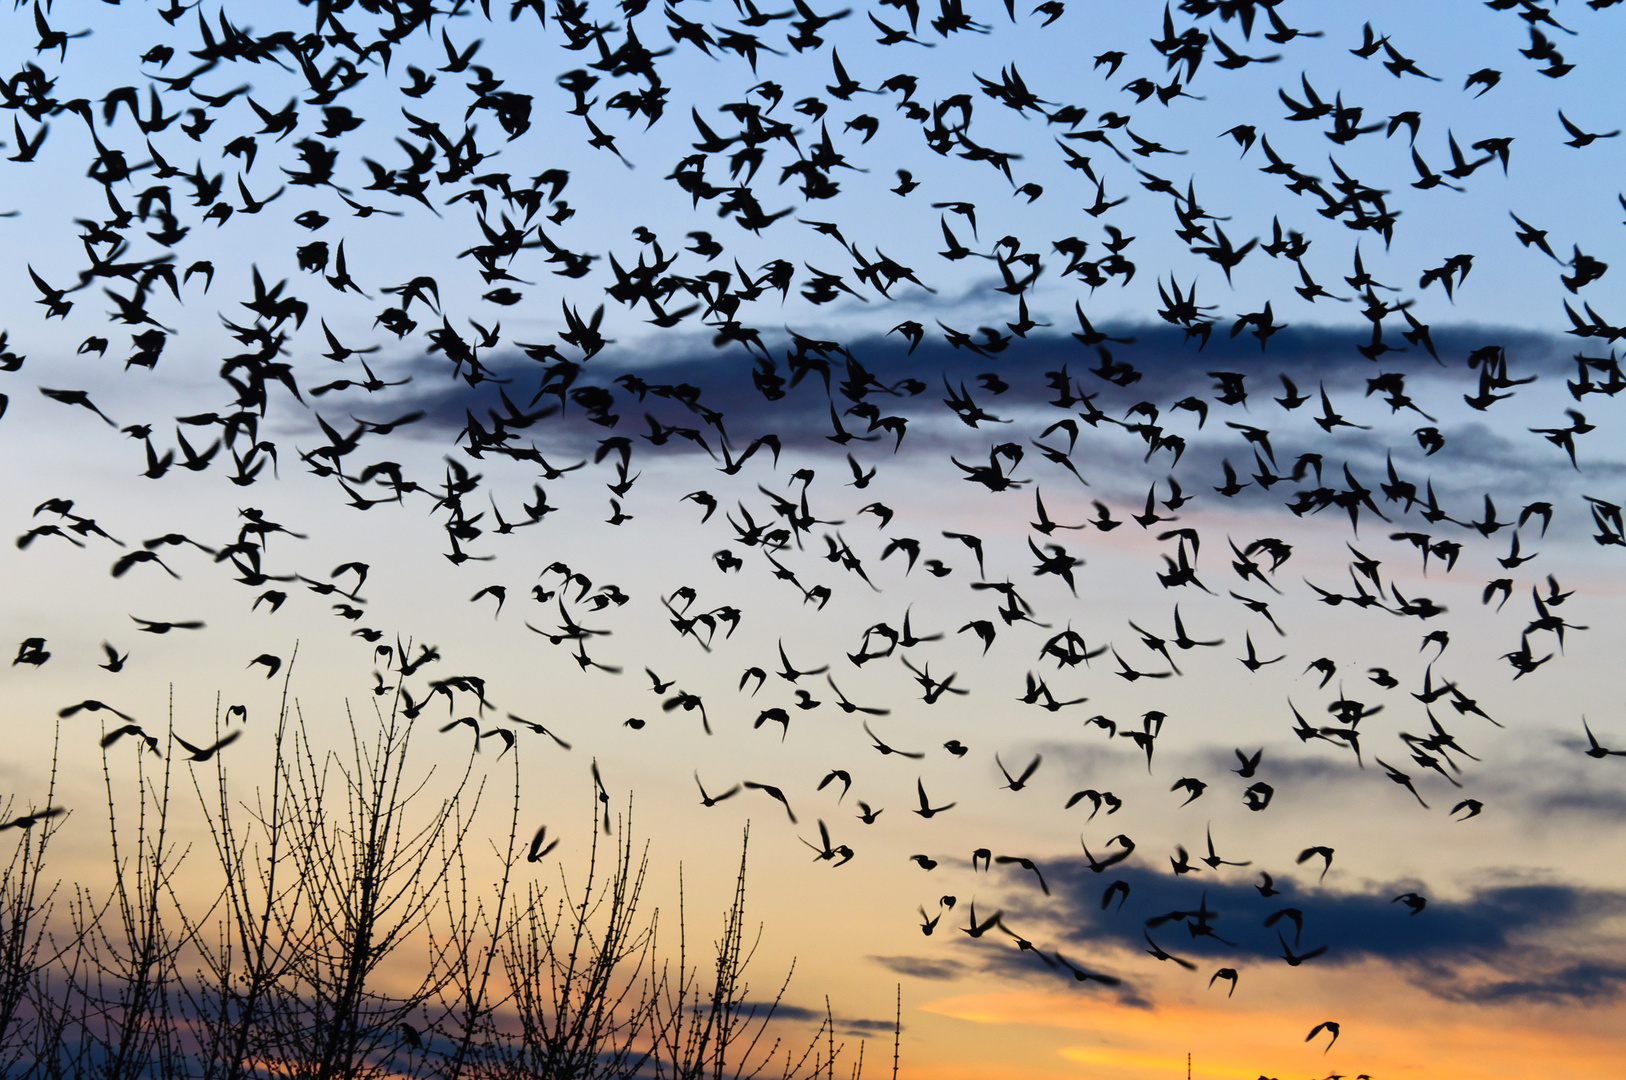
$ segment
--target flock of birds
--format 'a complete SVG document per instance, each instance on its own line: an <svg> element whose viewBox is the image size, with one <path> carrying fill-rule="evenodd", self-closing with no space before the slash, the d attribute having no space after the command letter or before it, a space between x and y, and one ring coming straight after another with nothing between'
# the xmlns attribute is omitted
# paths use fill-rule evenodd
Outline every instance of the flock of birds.
<svg viewBox="0 0 1626 1080"><path fill-rule="evenodd" d="M262 262L291 261L325 300L259 271L220 317L239 350L220 362L221 399L164 423L116 421L87 390L37 386L68 423L104 424L136 454L130 472L155 482L179 470L225 476L243 494L291 463L266 417L296 416L316 442L295 459L355 511L414 504L439 519L451 563L477 567L494 541L533 528L569 530L543 485L606 483L610 527L634 521L641 461L658 452L716 466L717 481L681 496L723 540L709 561L717 575L755 576L765 608L788 598L820 611L845 589L866 597L891 558L987 605L965 624L917 632L909 613L865 627L851 652L803 667L784 640L738 678L745 700L781 683L793 699L761 708L750 727L789 734L794 718L819 707L857 718L870 747L893 764L926 758L875 730L893 708L849 699L840 673L895 664L928 707L969 693L919 647L965 634L987 653L1042 642L1017 700L1055 715L1086 703L1050 681L1120 677L1137 692L1183 676L1182 662L1228 647L1248 672L1305 660L1319 693L1341 674L1396 692L1401 676L1273 650L1296 546L1276 536L1226 540L1219 567L1202 561L1221 541L1180 520L1181 507L1284 505L1296 518L1349 515L1347 583L1302 581L1320 603L1418 625L1426 662L1414 691L1418 727L1374 749L1376 705L1339 690L1320 720L1288 704L1296 744L1373 764L1425 809L1424 777L1463 788L1462 722L1500 724L1463 682L1434 672L1451 644L1443 606L1394 579L1359 528L1376 523L1399 552L1445 572L1495 562L1482 594L1488 614L1518 600L1529 611L1500 658L1514 680L1539 674L1575 632L1557 576L1521 570L1554 521L1587 520L1598 546L1626 546L1626 510L1606 497L1448 507L1391 446L1380 479L1337 457L1371 398L1423 422L1410 435L1426 460L1446 446L1447 428L1407 391L1415 360L1430 388L1485 414L1536 380L1498 343L1450 354L1415 310L1435 287L1447 300L1466 285L1475 256L1459 253L1397 285L1378 280L1356 245L1336 286L1309 254L1312 240L1280 219L1306 210L1385 250L1404 225L1398 199L1331 158L1332 180L1287 160L1258 120L1212 131L1287 189L1269 239L1247 238L1152 165L1186 153L1131 129L1197 99L1192 85L1253 65L1287 66L1320 9L1279 0L1188 0L1162 9L1152 68L1115 49L1093 55L1091 107L1041 98L1011 62L942 98L916 97L926 76L874 78L892 53L868 53L860 81L826 41L854 11L768 10L737 0L730 21L624 0L612 11L570 0L329 0L254 16L302 18L304 27L257 34L226 13L168 0L160 40L140 43L141 84L67 95L84 28L33 0L34 54L0 82L0 103L14 118L5 170L81 168L106 199L75 218L83 258L75 277L49 279L14 247L49 321L88 325L77 352L121 359L128 378L208 351L168 324L216 302L214 242L248 215L284 215L306 235ZM1139 399L1134 332L1092 324L1083 297L1137 277L1121 204L1165 198L1186 251L1226 280L1263 258L1293 264L1299 298L1355 304L1368 326L1352 341L1366 372L1364 398L1339 402L1297 370L1259 371L1283 325L1269 303L1227 319L1169 271L1155 313L1191 352L1248 333L1260 355L1159 400ZM180 558L221 568L269 613L310 592L374 648L376 691L414 718L439 696L478 746L534 734L571 748L553 727L496 709L479 674L434 675L441 651L368 626L365 560L314 575L289 571L285 551L303 533L242 508L232 535L204 542L175 532L126 542L65 495L37 504L15 545L114 549L111 576L177 573ZM1087 597L1083 558L1059 539L1138 527L1162 564L1155 581L1176 596L1232 600L1243 639L1193 629L1179 609L1085 638L1065 597L1043 612L1011 578L986 571L1003 529L903 536L887 503L820 503L815 476L869 496L885 488L883 461L938 416L938 401L985 448L949 456L970 497L1033 509L1022 538L1032 577ZM913 268L848 240L831 209L847 176L881 161L891 141L920 136L947 176L983 164L1005 179L1015 206L1058 203L1057 229L1093 223L1104 237L978 240L1003 209L947 196L930 203L946 266ZM693 149L662 176L730 235L692 229L678 245L639 224L634 253L571 250L569 221L597 212L561 166L528 177L499 170L505 150L582 133L584 152L617 156L654 125L693 124ZM833 341L759 325L794 291L811 306L929 296L932 279L982 265L1012 320L968 332L937 322L953 365L994 368L966 379L908 367L902 346ZM1451 167L1436 171L1419 146L1422 112L1372 118L1302 72L1278 89L1284 123L1318 125L1338 153L1407 139L1412 190L1457 190L1517 166L1513 136L1445 140ZM1513 238L1549 259L1579 340L1565 418L1522 435L1574 466L1593 404L1626 388L1612 344L1625 335L1586 300L1609 266L1510 213ZM624 674L600 649L629 593L557 560L526 587L539 612L523 624L594 678ZM472 228L468 249L401 282L356 281L346 260L346 220L463 213ZM1057 0L976 17L958 0L883 0L865 14L881 49L928 48L1026 19L1064 31L1080 17ZM699 386L632 365L617 375L603 305L571 301L601 288L626 319L709 336L720 357ZM1113 454L1156 471L1142 506L1088 494L1093 517L1059 524L1035 480L1090 486L1090 464ZM685 584L660 597L660 616L708 657L756 615ZM548 116L533 72L483 67L481 32L552 42L580 63L554 80L572 107ZM712 115L669 116L673 52L697 53L754 82ZM1505 62L1556 81L1573 70L1556 45L1572 30L1531 0L1493 0L1484 7L1524 25L1529 43ZM706 808L740 796L775 801L795 826L803 799L845 800L855 776L838 767L805 794L787 783L695 784ZM850 267L839 274L781 257L748 269L729 250L802 225ZM417 474L375 449L395 432L428 439L453 398L464 415L440 474ZM1043 124L1084 207L1028 176L1023 155L991 145L1019 124ZM1076 982L1121 982L1025 938L1001 912L980 916L969 902L962 931L975 940L997 934ZM1224 943L1205 895L1194 909L1151 915L1140 930L1152 958L1196 969L1149 932L1184 927L1193 943ZM1150 706L1133 721L1097 714L1084 723L1115 747L1133 743L1150 772L1168 714ZM1441 80L1368 22L1347 52L1401 80ZM642 666L663 713L692 714L709 736L720 704ZM833 80L800 101L756 67L789 49ZM1077 285L1067 338L1028 310L1044 271ZM103 748L130 737L156 755L163 741L119 708L89 698L60 711L110 716ZM1263 814L1275 798L1264 749L1235 751L1244 806ZM503 335L501 313L561 309L557 339L522 343ZM327 323L338 305L367 303L388 339L346 343ZM1304 913L1288 905L1264 918L1293 967L1327 951L1299 946ZM389 420L323 418L323 401L373 398L408 402ZM1011 866L1051 893L1039 861L978 847L971 869ZM360 128L388 128L400 158L384 164L348 149ZM1137 851L1120 831L1077 864L1104 875ZM1551 140L1579 151L1621 133L1590 131L1560 111ZM1203 859L1177 848L1174 876L1248 865L1219 857L1210 831ZM900 168L888 195L912 211L936 178ZM958 805L915 774L913 813L928 821ZM841 867L856 854L819 818L813 859ZM1115 792L1085 788L1064 803L1110 819L1126 804ZM991 754L1009 792L1032 785L1044 757L1010 762ZM442 294L474 271L485 290L457 322ZM158 635L204 630L202 621L131 617L124 631ZM0 365L15 396L28 356L0 332ZM1509 73L1489 66L1465 74L1463 95L1493 95ZM241 726L210 745L174 739L189 760L206 761L244 734ZM515 505L475 468L523 478L532 491ZM909 318L892 328L912 357L934 331ZM48 640L21 641L12 667L46 664ZM794 181L801 205L769 211L758 197ZM456 392L423 392L423 373L442 361ZM1188 775L1168 788L1192 804L1214 785ZM944 894L919 925L929 937L959 900ZM1328 872L1334 847L1310 844L1296 861ZM286 106L241 79L298 84ZM879 540L848 541L840 525L873 518ZM129 659L109 630L102 669L117 674ZM23 831L63 809L47 806L0 824ZM492 583L470 597L502 611L509 587ZM1014 438L997 400L1007 393L1029 438ZM1581 721L1591 758L1622 756ZM1447 811L1466 822L1487 806L1464 794ZM1100 908L1123 908L1131 887L1108 882ZM1221 440L1244 464L1192 454ZM930 751L962 759L973 749L954 737ZM609 826L610 796L594 760L590 771ZM1393 900L1417 917L1428 898L1408 891ZM1076 375L1059 359L1058 341L1089 365ZM1238 985L1238 966L1221 964L1208 981ZM251 661L273 678L284 662L269 652ZM533 862L554 850L541 829L528 851ZM874 826L883 810L857 799L861 824ZM819 465L779 473L781 452ZM449 98L462 122L425 116ZM896 119L858 111L866 101L891 104ZM1269 872L1258 873L1261 899L1280 895Z"/></svg>

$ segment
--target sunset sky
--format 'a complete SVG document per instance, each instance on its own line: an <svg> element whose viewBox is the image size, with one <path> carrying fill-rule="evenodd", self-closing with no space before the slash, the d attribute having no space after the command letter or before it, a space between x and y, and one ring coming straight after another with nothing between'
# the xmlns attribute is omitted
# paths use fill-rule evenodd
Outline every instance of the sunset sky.
<svg viewBox="0 0 1626 1080"><path fill-rule="evenodd" d="M56 872L95 891L108 863L101 716L58 712L88 698L202 744L227 705L246 708L245 736L224 752L244 799L260 784L285 681L311 727L334 741L455 674L484 678L488 704L461 690L429 701L414 735L417 769L460 773L475 731L517 730L513 751L481 738L479 859L504 829L517 775L521 826L563 838L538 880L580 873L598 808L589 767L650 855L650 904L675 913L681 869L688 932L709 943L749 824L749 916L763 924L751 996L768 1000L795 958L785 1016L818 1022L827 1000L870 1075L883 1075L901 985L901 1076L1093 1078L1210 1077L1514 1078L1596 1074L1626 1057L1626 755L1621 679L1626 443L1611 382L1623 260L1622 7L1608 4L1063 4L966 4L972 27L944 34L952 11L921 7L914 43L880 46L872 20L908 28L906 8L858 4L794 49L786 13L721 2L590 7L603 41L570 50L557 14L459 2L380 59L330 40L379 35L378 4L336 6L315 70L352 60L358 85L320 103L289 54L224 62L174 90L209 32L312 33L315 6L206 4L168 24L157 4L16 7L0 40L14 130L0 118L0 311L7 544L0 620L19 660L5 668L4 817L41 808L58 738ZM607 62L576 116L570 76L624 43L632 26L666 90L658 120L624 111L645 78ZM513 139L469 88L479 66L533 101ZM256 429L209 454L256 364L270 366ZM758 62L669 34L673 19L760 36ZM745 101L794 131L749 154L708 145L742 130ZM156 277L127 320L135 279L86 267L169 256L179 290ZM629 305L611 263L675 276L660 306ZM1313 94L1367 132L1329 142L1333 119L1284 120ZM1199 66L1159 54L1166 21L1208 43ZM470 252L511 226L524 237L486 280ZM424 120L456 146L467 125L485 158L457 176ZM754 231L719 203L742 184L776 220ZM398 189L421 146L439 156L421 201ZM331 185L296 183L315 146L339 152ZM105 188L86 168L116 148L135 171ZM1328 196L1286 191L1261 142ZM671 178L690 154L706 156L704 200ZM111 747L112 788L128 789L138 743ZM441 654L407 677L376 644ZM121 212L126 248L79 238ZM297 126L280 139L249 102L269 114L296 102ZM1430 184L1455 146L1479 168ZM228 558L256 518L286 527ZM1213 35L1235 52L1273 60L1222 70ZM224 181L210 218L192 171ZM1253 244L1229 272L1201 250ZM171 125L143 135L150 87ZM941 155L920 134L936 121L957 132ZM806 195L810 174L840 184L833 199ZM851 862L819 858L821 824ZM341 240L354 291L331 285ZM57 318L29 271L73 306ZM364 123L328 135L336 103ZM1507 164L1472 144L1511 137ZM866 264L908 268L887 290ZM148 635L139 620L205 625ZM543 723L569 750L504 718ZM1384 206L1393 235L1360 219ZM437 84L415 98L409 66Z"/></svg>

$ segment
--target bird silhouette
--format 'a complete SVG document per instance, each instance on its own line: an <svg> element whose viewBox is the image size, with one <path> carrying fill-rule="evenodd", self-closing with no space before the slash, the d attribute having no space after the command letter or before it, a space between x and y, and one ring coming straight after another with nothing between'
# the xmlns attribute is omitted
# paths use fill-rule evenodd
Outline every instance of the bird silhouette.
<svg viewBox="0 0 1626 1080"><path fill-rule="evenodd" d="M614 18L579 1L455 4L437 34L430 4L333 4L266 14L259 30L170 1L106 22L17 4L5 213L15 281L0 338L0 412L19 490L104 468L124 498L88 517L95 486L22 503L16 550L19 640L14 679L65 678L83 657L58 625L83 604L91 642L104 606L192 605L204 620L131 620L156 638L139 663L212 663L244 618L273 616L336 660L366 648L374 700L413 721L438 694L487 766L549 727L517 717L489 726L487 684L478 674L439 678L440 649L384 637L439 587L415 554L422 537L460 573L488 562L469 604L494 603L474 650L504 656L506 600L546 607L522 621L537 686L617 722L569 725L609 767L615 738L693 773L703 809L760 790L797 822L787 791L896 800L900 764L921 741L907 698L941 708L935 806L916 775L920 818L1034 788L1031 829L1055 822L1047 780L1078 739L1175 761L1185 773L1167 790L1292 817L1378 770L1426 810L1423 781L1471 790L1474 758L1441 720L1518 711L1495 677L1546 686L1584 725L1561 743L1605 763L1584 682L1554 675L1609 627L1595 581L1558 582L1556 564L1626 548L1626 509L1583 490L1609 468L1610 402L1625 390L1598 207L1609 171L1561 168L1608 152L1619 132L1588 127L1608 69L1559 46L1593 28L1534 3L1499 0L1452 16L1462 87L1416 48L1416 16L1331 7L1302 29L1278 3L1190 2L1091 20L1094 96L1034 72L1079 35L1048 28L1083 15L1054 0L992 20L957 1L882 0L895 13L739 4L724 25L626 0ZM780 785L742 781L713 796L701 781L746 729L713 687L719 670L753 698L751 729L781 725ZM1298 683L1285 717L1259 693L1260 741L1233 749L1201 711L1224 714L1238 674L1218 653L1242 626L1247 687ZM1012 720L1001 693L1054 714L1088 699L1108 712L1049 732L1012 771L979 726ZM1123 832L1077 858L1001 855L1003 839L973 858L1052 880L1125 862L1135 845ZM1137 822L1162 795L1091 768L1062 807ZM1076 981L1119 985L973 910L964 930L980 946L1010 944ZM1450 100L1508 102L1533 70L1556 116L1496 106L1460 141ZM104 751L132 735L159 754L159 739L87 686L57 716L109 713ZM647 722L615 695L622 663L642 667L663 714L697 713L701 725ZM1539 379L1527 342L1492 325L1565 330L1565 378ZM1514 14L1529 72L1473 45ZM1409 693L1430 723L1416 735L1367 719ZM1175 875L1225 870L1209 828L1198 860L1176 845ZM854 856L820 820L814 861L842 866ZM258 484L272 505L312 526L276 524L241 492ZM909 824L854 797L872 836ZM1341 769L1325 787L1275 786L1296 770ZM1476 478L1486 430L1499 439L1494 484ZM594 757L595 824L610 832L609 793ZM1267 183L1246 197L1212 179L1240 169ZM170 743L204 763L242 735L233 728L212 746ZM246 667L289 678L293 660L263 651ZM1174 921L1217 941L1207 903ZM992 752L1002 784L970 764L966 739ZM549 151L533 176L516 155L546 132ZM1171 631L1151 601L1152 579L1176 596ZM100 669L123 674L132 654L103 641ZM672 573L656 609L631 584ZM527 586L499 572L545 549ZM1250 640L1261 618L1282 640L1274 658ZM1296 859L1329 874L1335 849L1316 845ZM1282 961L1300 966L1304 912L1299 911ZM400 1024L397 1043L421 1051L432 1032ZM933 50L927 68L895 62L908 44ZM557 849L544 827L527 848L532 863ZM1150 170L1180 156L1188 187ZM1382 451L1386 466L1370 489L1356 475ZM1449 816L1472 821L1487 803L1463 797ZM1008 659L1035 649L1021 692ZM52 807L1 825L24 830L62 811ZM1213 584L1226 561L1250 596ZM1267 77L1298 60L1300 84ZM1150 956L1191 968L1145 936ZM1427 856L1425 830L1397 839ZM1102 898L1127 902L1130 873ZM1421 891L1394 900L1423 914Z"/></svg>

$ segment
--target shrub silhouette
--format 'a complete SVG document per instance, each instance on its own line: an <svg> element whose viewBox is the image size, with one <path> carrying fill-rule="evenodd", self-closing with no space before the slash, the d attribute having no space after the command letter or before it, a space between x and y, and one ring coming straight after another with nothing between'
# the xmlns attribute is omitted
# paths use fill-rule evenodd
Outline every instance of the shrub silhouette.
<svg viewBox="0 0 1626 1080"><path fill-rule="evenodd" d="M0 1069L7 1078L99 1077L108 1080L245 1080L271 1076L302 1080L395 1076L508 1080L744 1080L764 1074L830 1078L844 1053L830 1008L807 1042L786 1043L792 1029L778 1013L795 963L769 1001L752 1001L745 975L761 935L746 920L747 825L732 897L712 957L697 961L687 944L680 868L675 956L660 951L659 910L640 906L649 872L648 845L634 845L631 797L611 839L600 837L598 791L592 792L586 869L574 882L561 865L557 886L516 880L527 853L520 834L518 750L509 755L513 786L494 884L482 892L471 886L470 842L489 778L477 778L473 748L455 776L439 778L413 756L414 719L398 704L362 722L348 709L343 750L323 750L289 692L290 662L269 756L269 781L245 799L229 780L230 753L190 761L172 733L155 743L104 737L102 768L110 843L107 881L64 890L48 876L47 851L68 815L43 815L16 830L15 847L0 876ZM176 840L183 824L175 795L178 762L190 779L209 843L194 850ZM3 806L6 822L35 812L12 799ZM232 719L216 705L216 738ZM57 791L55 759L45 808ZM861 1076L862 1047L848 1074Z"/></svg>

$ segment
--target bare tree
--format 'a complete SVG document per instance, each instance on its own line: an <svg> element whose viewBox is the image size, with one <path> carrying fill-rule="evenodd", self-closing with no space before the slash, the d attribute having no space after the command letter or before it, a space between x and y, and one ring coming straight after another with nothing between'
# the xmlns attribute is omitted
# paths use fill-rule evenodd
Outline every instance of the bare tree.
<svg viewBox="0 0 1626 1080"><path fill-rule="evenodd" d="M648 869L647 844L634 863L630 805L618 833L607 874L602 869L595 794L586 880L574 891L562 871L559 898L550 901L545 887L531 885L523 908L507 923L500 947L518 1032L500 1046L491 1074L502 1077L543 1076L559 1080L619 1080L640 1075L654 1053L650 1033L656 989L651 972L656 916L641 926L637 913Z"/></svg>
<svg viewBox="0 0 1626 1080"><path fill-rule="evenodd" d="M56 922L44 853L62 818L53 809L55 769L41 809L5 802L0 823L18 831L17 847L0 871L0 1067L8 1078L138 1080L325 1080L393 1076L480 1080L751 1080L772 1067L782 1078L832 1078L841 1050L828 1000L823 1021L798 1056L782 1046L776 1016L791 978L788 971L771 1001L751 1002L745 974L763 930L746 940L746 833L731 903L710 960L690 965L683 923L683 879L679 871L677 956L668 964L658 953L659 910L641 908L649 867L648 843L634 851L631 795L612 842L598 834L600 790L593 789L585 876L573 880L561 865L557 886L514 887L521 859L519 750L514 750L512 803L490 849L500 872L491 889L474 888L470 842L485 786L473 782L474 752L444 784L410 755L412 722L403 709L378 710L370 734L349 714L347 750L321 749L286 682L271 749L269 784L244 801L231 786L224 754L203 755L172 732L166 743L134 729L103 736L102 773L108 808L111 879L104 892L77 885ZM178 745L192 755L188 768L215 860L198 862L177 841L171 794ZM114 757L133 753L134 785L116 780ZM393 957L391 990L382 989L381 966ZM216 745L226 723L216 702Z"/></svg>
<svg viewBox="0 0 1626 1080"><path fill-rule="evenodd" d="M60 723L55 734L50 772L43 805L22 805L15 796L8 796L0 806L0 821L5 831L15 830L15 847L0 873L0 1076L23 1075L38 1059L37 1050L53 1042L53 1012L41 1014L30 999L62 958L53 954L47 932L59 885L46 877L46 855L52 839L64 820L67 811L54 805L60 743Z"/></svg>

